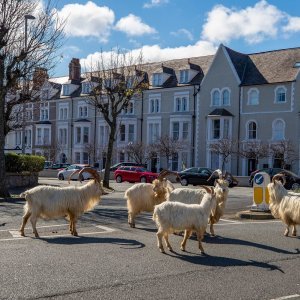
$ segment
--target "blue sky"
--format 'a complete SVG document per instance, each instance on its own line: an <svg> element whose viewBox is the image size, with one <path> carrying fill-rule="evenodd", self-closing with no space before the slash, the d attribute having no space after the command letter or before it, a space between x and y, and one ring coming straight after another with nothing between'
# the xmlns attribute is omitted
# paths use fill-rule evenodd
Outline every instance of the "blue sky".
<svg viewBox="0 0 300 300"><path fill-rule="evenodd" d="M90 1L75 0L58 0L58 13L62 18L67 18L66 31L66 38L63 46L60 50L62 57L52 76L62 76L68 74L68 65L72 57L80 58L82 65L88 68L90 62L96 62L99 58L99 51L108 52L117 47L138 53L142 49L145 62L152 61L161 61L176 58L190 57L213 54L221 43L237 51L245 53L251 53L285 48L300 47L300 9L299 0L262 0L258 1L244 0L227 0L223 1L207 0L97 0Z"/></svg>

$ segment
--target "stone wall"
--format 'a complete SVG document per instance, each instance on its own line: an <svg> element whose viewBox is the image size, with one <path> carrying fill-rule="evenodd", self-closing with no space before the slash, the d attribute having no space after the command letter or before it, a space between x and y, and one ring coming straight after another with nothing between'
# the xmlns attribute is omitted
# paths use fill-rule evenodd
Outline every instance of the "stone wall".
<svg viewBox="0 0 300 300"><path fill-rule="evenodd" d="M30 187L38 185L38 174L37 172L35 173L21 173L23 174L17 173L6 173L6 183L10 188L19 187Z"/></svg>

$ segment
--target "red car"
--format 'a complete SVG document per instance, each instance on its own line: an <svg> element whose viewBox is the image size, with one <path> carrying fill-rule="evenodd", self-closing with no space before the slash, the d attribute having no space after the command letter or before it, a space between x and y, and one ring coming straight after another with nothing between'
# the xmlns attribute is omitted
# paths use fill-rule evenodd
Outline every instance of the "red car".
<svg viewBox="0 0 300 300"><path fill-rule="evenodd" d="M118 168L114 173L114 174L116 182L120 183L123 181L127 181L132 183L135 182L141 182L146 183L146 182L150 183L155 179L157 178L159 174L150 172L146 169L142 167L132 166L125 166Z"/></svg>

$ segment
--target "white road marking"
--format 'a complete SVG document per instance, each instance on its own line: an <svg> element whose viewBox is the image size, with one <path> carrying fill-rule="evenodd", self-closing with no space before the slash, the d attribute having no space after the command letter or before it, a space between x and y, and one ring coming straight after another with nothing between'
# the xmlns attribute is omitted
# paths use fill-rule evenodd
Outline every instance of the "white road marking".
<svg viewBox="0 0 300 300"><path fill-rule="evenodd" d="M295 295L290 295L277 298L270 299L273 300L282 300L287 299L298 298L299 297L300 299L300 295L298 294L293 294Z"/></svg>
<svg viewBox="0 0 300 300"><path fill-rule="evenodd" d="M37 228L44 228L55 227L59 227L68 226L68 224L55 224L51 225L47 225L41 226L37 226ZM13 231L17 231L20 229L2 229L4 230L0 230L0 232ZM29 229L29 227L24 228L27 229Z"/></svg>
<svg viewBox="0 0 300 300"><path fill-rule="evenodd" d="M98 225L91 225L103 230L102 232L97 231L81 233L80 231L79 236L86 236L96 234L104 234L113 232L117 230L118 229L111 228L106 226ZM28 239L33 239L33 237L23 237L21 236L19 231L17 230L5 230L7 231L11 234L13 238L0 239L0 243L2 241L10 241ZM49 236L49 235L44 236L40 236L40 238L48 238L67 237L71 237L71 236L68 232L68 234L57 235L53 235ZM37 229L40 228L59 227L66 227L69 225L65 224L60 224L62 225L53 225L41 226L37 227Z"/></svg>
<svg viewBox="0 0 300 300"><path fill-rule="evenodd" d="M213 225L218 226L225 226L236 225L240 225L257 224L274 223L278 223L282 221L278 220L270 220L268 221L253 221L245 222L237 221L234 223L230 223L220 224L218 223Z"/></svg>
<svg viewBox="0 0 300 300"><path fill-rule="evenodd" d="M226 222L236 223L240 223L240 221L231 220L227 219L222 219L222 218L219 220Z"/></svg>

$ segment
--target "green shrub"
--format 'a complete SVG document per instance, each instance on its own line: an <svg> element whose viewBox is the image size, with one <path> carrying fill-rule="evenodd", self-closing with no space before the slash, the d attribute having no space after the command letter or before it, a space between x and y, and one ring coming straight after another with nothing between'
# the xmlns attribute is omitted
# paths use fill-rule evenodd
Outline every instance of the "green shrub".
<svg viewBox="0 0 300 300"><path fill-rule="evenodd" d="M20 173L25 172L38 172L42 170L43 170L44 166L45 158L40 156L30 155L20 155L13 153L7 153L6 155L5 153L5 158L6 172Z"/></svg>

